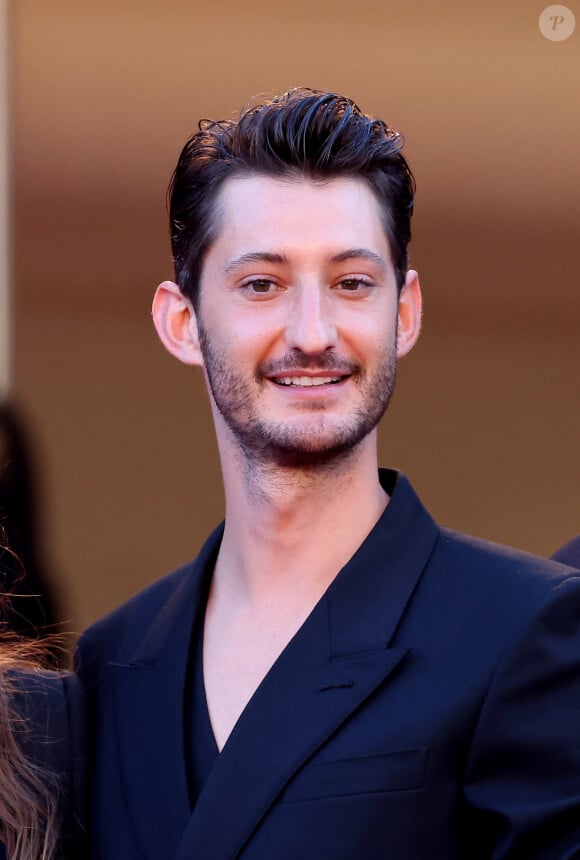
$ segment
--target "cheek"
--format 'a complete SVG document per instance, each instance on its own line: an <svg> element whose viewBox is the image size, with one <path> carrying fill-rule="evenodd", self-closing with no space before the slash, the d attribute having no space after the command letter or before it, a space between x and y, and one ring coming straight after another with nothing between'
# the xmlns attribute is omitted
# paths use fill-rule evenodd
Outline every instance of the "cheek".
<svg viewBox="0 0 580 860"><path fill-rule="evenodd" d="M262 312L258 314L244 315L234 321L229 321L226 328L228 349L231 353L235 353L241 361L257 364L267 358L271 359L284 349L283 327L280 323L279 314Z"/></svg>
<svg viewBox="0 0 580 860"><path fill-rule="evenodd" d="M357 325L352 324L349 328L344 329L343 342L350 353L358 357L364 363L370 363L381 360L386 354L396 349L397 330L396 321L386 315L378 314L374 319L366 318Z"/></svg>
<svg viewBox="0 0 580 860"><path fill-rule="evenodd" d="M264 344L264 337L261 332L225 325L217 332L212 329L210 344L211 351L215 356L219 356L222 365L235 375L246 377L254 376L259 365L266 359L272 357L272 350Z"/></svg>

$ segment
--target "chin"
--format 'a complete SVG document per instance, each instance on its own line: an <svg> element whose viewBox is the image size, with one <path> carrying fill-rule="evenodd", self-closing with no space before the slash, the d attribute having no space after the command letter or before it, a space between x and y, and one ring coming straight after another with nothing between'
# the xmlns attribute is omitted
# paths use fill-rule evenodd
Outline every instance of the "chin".
<svg viewBox="0 0 580 860"><path fill-rule="evenodd" d="M354 452L354 448L338 449L327 449L315 451L285 450L279 450L271 453L270 463L279 468L307 472L336 467L340 463L346 462Z"/></svg>
<svg viewBox="0 0 580 860"><path fill-rule="evenodd" d="M333 430L328 429L324 432L290 431L286 427L283 432L275 433L271 427L269 432L259 433L257 439L254 435L251 454L265 462L286 468L309 469L318 468L322 466L336 464L338 460L343 460L353 453L370 431L365 427L343 428Z"/></svg>

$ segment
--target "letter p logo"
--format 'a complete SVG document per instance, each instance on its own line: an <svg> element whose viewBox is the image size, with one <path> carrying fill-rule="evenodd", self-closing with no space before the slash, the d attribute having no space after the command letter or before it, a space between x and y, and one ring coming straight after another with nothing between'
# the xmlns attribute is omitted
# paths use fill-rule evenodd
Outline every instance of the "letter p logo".
<svg viewBox="0 0 580 860"><path fill-rule="evenodd" d="M573 33L575 29L575 17L572 11L567 7L559 4L549 6L544 9L539 18L539 27L540 31L544 37L551 41L563 41L569 38Z"/></svg>

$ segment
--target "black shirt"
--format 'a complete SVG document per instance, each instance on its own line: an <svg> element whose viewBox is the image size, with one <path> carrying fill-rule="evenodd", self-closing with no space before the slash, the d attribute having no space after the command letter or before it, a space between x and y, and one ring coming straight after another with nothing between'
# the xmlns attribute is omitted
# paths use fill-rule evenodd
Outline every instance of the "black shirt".
<svg viewBox="0 0 580 860"><path fill-rule="evenodd" d="M219 752L210 722L203 676L203 626L205 607L205 601L195 626L191 644L185 696L185 730L186 768L191 808L193 810L216 760Z"/></svg>

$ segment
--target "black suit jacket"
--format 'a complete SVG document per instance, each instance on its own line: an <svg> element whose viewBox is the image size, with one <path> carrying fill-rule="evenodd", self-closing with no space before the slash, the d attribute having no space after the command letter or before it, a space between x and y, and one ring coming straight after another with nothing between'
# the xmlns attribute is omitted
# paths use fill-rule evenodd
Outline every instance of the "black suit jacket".
<svg viewBox="0 0 580 860"><path fill-rule="evenodd" d="M221 528L210 537L197 560L158 582L92 628L80 639L78 669L90 698L95 736L92 836L95 860L347 860L501 860L532 860L580 857L580 574L562 566L441 529L428 515L405 478L385 471L381 477L392 498L381 520L338 576L263 681L234 728L192 813L188 796L184 750L184 687L193 620L220 542Z"/></svg>

